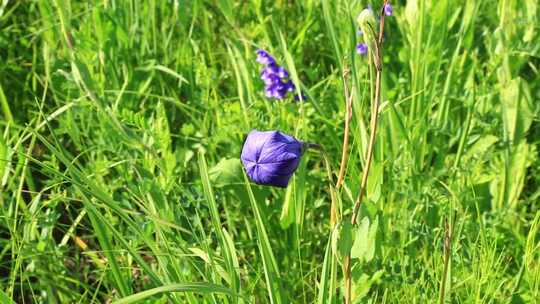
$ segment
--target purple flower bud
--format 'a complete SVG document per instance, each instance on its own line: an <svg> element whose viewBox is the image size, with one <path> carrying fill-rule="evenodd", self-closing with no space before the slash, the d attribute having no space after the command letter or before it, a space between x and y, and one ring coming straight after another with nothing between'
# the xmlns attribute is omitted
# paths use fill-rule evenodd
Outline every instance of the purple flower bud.
<svg viewBox="0 0 540 304"><path fill-rule="evenodd" d="M363 34L362 30L358 29L356 33L358 37L359 36L362 36Z"/></svg>
<svg viewBox="0 0 540 304"><path fill-rule="evenodd" d="M393 9L390 3L387 3L384 7L384 14L387 16L392 16L393 12Z"/></svg>
<svg viewBox="0 0 540 304"><path fill-rule="evenodd" d="M368 50L368 48L367 44L363 43L359 43L356 47L356 50L359 55L366 55Z"/></svg>
<svg viewBox="0 0 540 304"><path fill-rule="evenodd" d="M248 176L256 184L280 187L286 187L291 177L299 165L303 150L303 143L291 136L278 131L258 131L254 129L248 135L244 143L241 155L241 160Z"/></svg>
<svg viewBox="0 0 540 304"><path fill-rule="evenodd" d="M267 52L264 50L260 49L256 51L257 56L256 61L262 64L267 65L275 64L275 59Z"/></svg>

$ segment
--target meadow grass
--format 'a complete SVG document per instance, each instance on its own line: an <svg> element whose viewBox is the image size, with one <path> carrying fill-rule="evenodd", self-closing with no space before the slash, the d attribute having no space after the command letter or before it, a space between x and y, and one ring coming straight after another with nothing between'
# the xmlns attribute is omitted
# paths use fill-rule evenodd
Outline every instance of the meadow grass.
<svg viewBox="0 0 540 304"><path fill-rule="evenodd" d="M368 139L372 71L367 58L357 55L354 48L359 40L355 18L368 1L324 0L289 1L125 0L77 1L69 0L3 0L0 9L0 303L343 303L342 248L353 245L353 303L536 303L540 298L540 6L536 0L422 0L392 1L395 15L386 19L383 58L382 99L376 145L365 200L361 208L358 228L346 230L362 175ZM307 152L286 191L250 184L240 165L239 157L245 135L252 129L278 129L324 147L333 181L337 175L341 158L344 119L346 110L345 86L353 96L349 154L343 186L335 192L321 153ZM264 96L254 51L260 47L269 51L285 66L308 100L300 103L271 101ZM330 218L332 199L336 200L340 219L335 228ZM377 9L384 1L370 2Z"/></svg>

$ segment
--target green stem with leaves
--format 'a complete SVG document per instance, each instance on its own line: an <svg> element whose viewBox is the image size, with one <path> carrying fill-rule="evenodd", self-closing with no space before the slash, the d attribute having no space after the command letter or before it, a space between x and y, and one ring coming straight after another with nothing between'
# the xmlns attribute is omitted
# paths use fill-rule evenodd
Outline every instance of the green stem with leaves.
<svg viewBox="0 0 540 304"><path fill-rule="evenodd" d="M371 165L375 143L378 121L378 117L381 95L382 65L382 46L384 31L384 7L388 4L388 0L385 0L384 4L380 12L380 19L378 37L369 21L364 28L369 28L363 33L369 37L373 37L372 41L367 41L370 48L369 54L373 57L373 62L375 66L376 77L375 78L375 94L372 101L370 127L370 136L367 149L365 166L362 177L358 196L355 202L351 219L351 223L354 227L357 223L358 214L365 194ZM351 253L350 250L344 261L345 293L345 303L348 304L352 303L351 294L351 261Z"/></svg>

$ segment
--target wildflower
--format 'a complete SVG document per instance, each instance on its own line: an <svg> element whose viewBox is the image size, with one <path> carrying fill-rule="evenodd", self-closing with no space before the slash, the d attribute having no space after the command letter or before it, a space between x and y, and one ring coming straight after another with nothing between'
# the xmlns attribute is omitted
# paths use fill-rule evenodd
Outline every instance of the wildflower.
<svg viewBox="0 0 540 304"><path fill-rule="evenodd" d="M390 3L387 3L384 7L384 14L387 16L392 16L393 12L393 9Z"/></svg>
<svg viewBox="0 0 540 304"><path fill-rule="evenodd" d="M290 77L288 70L283 67L278 65L273 57L267 52L264 50L260 49L256 51L257 57L256 61L266 66L262 70L260 75L265 84L265 97L281 100L287 97L287 92L294 92L296 88L292 81L288 78ZM295 95L295 100L299 100L296 97Z"/></svg>
<svg viewBox="0 0 540 304"><path fill-rule="evenodd" d="M368 49L368 47L366 43L360 43L356 46L356 50L359 55L363 55L364 57L367 53Z"/></svg>
<svg viewBox="0 0 540 304"><path fill-rule="evenodd" d="M266 68L262 70L261 74L261 78L265 83L265 84L269 86L279 81L280 81L280 79L278 75L270 68Z"/></svg>
<svg viewBox="0 0 540 304"><path fill-rule="evenodd" d="M287 78L289 77L289 73L288 72L285 68L281 67L279 67L277 68L277 72L276 74L281 78Z"/></svg>
<svg viewBox="0 0 540 304"><path fill-rule="evenodd" d="M269 85L265 88L265 95L270 98L275 98L281 100L285 98L288 90L286 84L282 83L281 80L280 81L273 83Z"/></svg>
<svg viewBox="0 0 540 304"><path fill-rule="evenodd" d="M268 185L283 188L287 186L289 181L299 164L304 148L304 143L291 136L278 131L259 131L254 129L248 134L243 146L241 156L241 160L247 174L251 181L261 185Z"/></svg>
<svg viewBox="0 0 540 304"><path fill-rule="evenodd" d="M294 84L290 79L286 84L285 82L285 87L288 93L289 92L294 92L296 88Z"/></svg>

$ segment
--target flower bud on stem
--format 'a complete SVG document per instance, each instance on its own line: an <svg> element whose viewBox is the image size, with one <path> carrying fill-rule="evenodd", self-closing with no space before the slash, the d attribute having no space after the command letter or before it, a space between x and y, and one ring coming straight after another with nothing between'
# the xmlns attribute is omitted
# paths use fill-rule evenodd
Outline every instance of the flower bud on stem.
<svg viewBox="0 0 540 304"><path fill-rule="evenodd" d="M375 80L375 95L372 101L370 127L370 136L366 154L366 160L361 181L359 193L354 206L351 218L351 223L353 226L357 224L357 219L360 207L365 193L371 164L372 160L377 128L378 115L381 95L382 63L382 46L384 30L384 19L385 15L384 10L388 3L388 0L385 0L381 9L378 36L375 30L375 19L372 11L368 9L363 11L358 17L357 21L361 29L364 33L373 61L375 68L376 75ZM350 304L352 300L351 297L351 253L349 252L344 261L345 293L345 304Z"/></svg>

